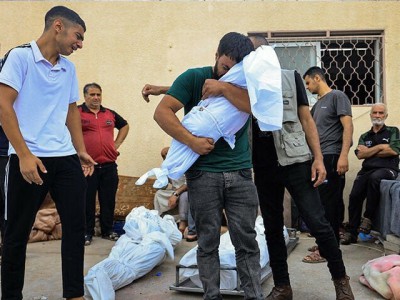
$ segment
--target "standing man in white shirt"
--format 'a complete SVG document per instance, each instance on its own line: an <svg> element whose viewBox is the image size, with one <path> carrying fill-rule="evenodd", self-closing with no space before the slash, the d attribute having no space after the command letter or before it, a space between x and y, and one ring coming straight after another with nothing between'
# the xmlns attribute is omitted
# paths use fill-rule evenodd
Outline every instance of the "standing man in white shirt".
<svg viewBox="0 0 400 300"><path fill-rule="evenodd" d="M6 222L1 271L2 299L22 299L27 242L36 214L46 195L49 191L55 203L62 222L62 261L63 297L69 300L84 300L83 278L85 215L84 211L86 185L85 176L93 173L94 160L87 154L83 139L79 112L76 103L79 98L78 84L74 65L66 57L82 47L86 25L77 13L63 6L55 6L46 13L44 31L37 41L32 41L29 47L12 49L0 74L0 121L10 142L10 160L7 168L6 185Z"/></svg>

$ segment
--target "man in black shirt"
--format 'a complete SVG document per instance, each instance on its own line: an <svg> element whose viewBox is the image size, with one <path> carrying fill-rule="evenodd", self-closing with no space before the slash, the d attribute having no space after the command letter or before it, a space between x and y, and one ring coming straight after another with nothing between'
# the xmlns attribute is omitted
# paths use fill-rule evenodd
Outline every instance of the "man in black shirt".
<svg viewBox="0 0 400 300"><path fill-rule="evenodd" d="M284 189L287 188L295 202L300 214L308 226L318 245L322 256L326 258L336 292L336 299L345 300L350 300L354 299L339 247L332 228L326 218L316 187L324 182L326 174L316 126L310 113L305 89L300 75L296 71L282 70L282 89L284 109L283 120L283 128L278 132L261 132L254 118L252 125L252 141L254 176L259 198L260 205L265 227L265 232L274 282L274 287L266 300L289 300L293 298L290 283L287 261L287 252L282 230L284 225L283 218L283 209ZM255 36L250 38L256 47L267 44L264 37Z"/></svg>
<svg viewBox="0 0 400 300"><path fill-rule="evenodd" d="M349 227L342 240L341 243L345 245L357 242L357 231L368 234L371 230L372 224L372 219L379 205L380 197L380 183L382 179L393 180L397 177L399 164L400 143L399 130L397 127L386 126L385 121L387 117L387 110L385 104L381 103L376 103L371 107L370 116L373 128L361 135L355 153L358 159L364 159L361 170L358 172L351 191L349 201ZM366 209L364 213L364 217L361 221L361 215L365 198L367 199L366 204Z"/></svg>

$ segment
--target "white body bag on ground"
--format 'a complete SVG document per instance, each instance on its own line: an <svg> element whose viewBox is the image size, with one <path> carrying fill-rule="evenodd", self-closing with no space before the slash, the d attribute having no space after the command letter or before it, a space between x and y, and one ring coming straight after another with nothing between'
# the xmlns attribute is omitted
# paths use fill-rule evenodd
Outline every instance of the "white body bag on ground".
<svg viewBox="0 0 400 300"><path fill-rule="evenodd" d="M233 66L220 80L243 88L247 87L250 99L250 104L253 115L257 118L260 129L264 131L273 131L281 129L282 125L283 107L281 85L281 68L275 52L270 46L262 46L246 56L243 61ZM215 142L222 137L233 150L235 146L235 135L247 122L249 114L240 111L223 96L211 97L201 101L183 118L182 125L195 136L207 137L212 138ZM166 157L160 168L154 168L143 175L137 180L136 185L142 185L149 176L156 176L157 179L152 187L161 188L168 184L168 176L172 179L179 179L200 156L187 146L174 139Z"/></svg>
<svg viewBox="0 0 400 300"><path fill-rule="evenodd" d="M231 268L236 267L235 251L229 235L229 231L221 235L219 250L220 264L221 269L220 272L220 289L233 290L237 288L237 272L234 270L221 270L224 268ZM256 238L260 251L260 264L261 268L266 267L269 262L269 256L264 231L265 231L262 216L257 216L255 228L257 234ZM188 278L198 287L202 288L202 284L199 277L199 273L197 268L181 268L179 275L181 280ZM197 265L197 246L193 248L182 257L179 263L180 265L188 267L188 266ZM285 227L283 230L286 246L289 242L289 236Z"/></svg>
<svg viewBox="0 0 400 300"><path fill-rule="evenodd" d="M84 279L85 285L85 294L89 299L102 300L115 300L115 290L127 285L151 271L156 266L162 263L167 255L172 259L174 258L173 247L181 241L182 235L178 229L175 221L173 217L169 215L164 216L163 218L159 217L157 211L151 211L143 207L134 208L126 218L124 229L126 233L119 238L108 257L91 268Z"/></svg>

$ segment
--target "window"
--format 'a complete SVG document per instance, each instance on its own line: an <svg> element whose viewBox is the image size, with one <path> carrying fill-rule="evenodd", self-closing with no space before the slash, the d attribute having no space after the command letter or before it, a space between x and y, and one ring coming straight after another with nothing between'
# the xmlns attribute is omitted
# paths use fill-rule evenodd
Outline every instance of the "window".
<svg viewBox="0 0 400 300"><path fill-rule="evenodd" d="M259 34L265 36L268 40L271 46L274 46L282 67L282 68L295 69L303 76L304 72L311 66L318 66L325 70L327 82L330 87L343 91L347 94L353 105L369 105L379 102L384 102L383 43L383 31L360 31L354 32L336 31L322 32L285 32L249 33L249 35ZM309 95L310 104L314 104L316 100L315 96Z"/></svg>

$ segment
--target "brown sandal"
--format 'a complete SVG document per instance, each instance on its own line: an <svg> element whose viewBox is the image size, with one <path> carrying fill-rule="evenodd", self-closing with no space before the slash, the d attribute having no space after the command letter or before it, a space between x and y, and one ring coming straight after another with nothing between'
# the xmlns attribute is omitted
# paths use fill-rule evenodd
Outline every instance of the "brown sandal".
<svg viewBox="0 0 400 300"><path fill-rule="evenodd" d="M372 224L371 220L367 218L363 218L360 225L358 229L358 232L366 234L369 234L371 232Z"/></svg>
<svg viewBox="0 0 400 300"><path fill-rule="evenodd" d="M326 262L326 259L321 256L320 257L319 251L315 251L304 257L302 261L306 263L321 263Z"/></svg>
<svg viewBox="0 0 400 300"><path fill-rule="evenodd" d="M197 241L198 237L197 239L197 235L187 235L186 240L188 242L192 242Z"/></svg>
<svg viewBox="0 0 400 300"><path fill-rule="evenodd" d="M314 246L308 248L307 250L311 252L314 252L318 250L318 248L319 250L318 245L314 245Z"/></svg>

